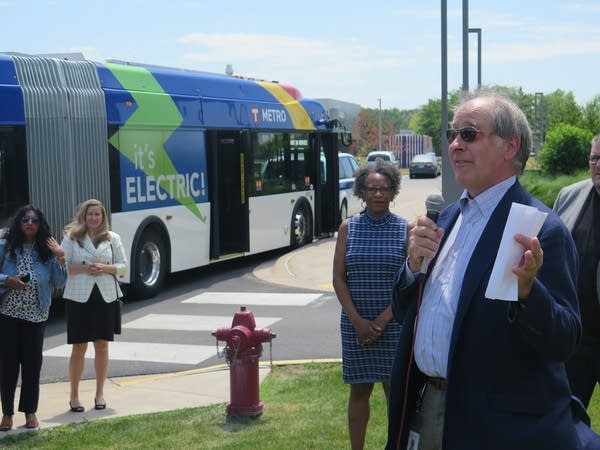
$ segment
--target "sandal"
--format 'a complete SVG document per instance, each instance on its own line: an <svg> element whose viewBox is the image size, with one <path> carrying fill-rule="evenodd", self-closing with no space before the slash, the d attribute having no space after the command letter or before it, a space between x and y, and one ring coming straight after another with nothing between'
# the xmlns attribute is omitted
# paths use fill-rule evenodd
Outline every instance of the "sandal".
<svg viewBox="0 0 600 450"><path fill-rule="evenodd" d="M25 427L29 429L34 429L39 428L39 422L35 414L36 413L26 413L25 416L26 420Z"/></svg>
<svg viewBox="0 0 600 450"><path fill-rule="evenodd" d="M11 415L3 415L0 425L0 431L5 432L11 430L13 424Z"/></svg>
<svg viewBox="0 0 600 450"><path fill-rule="evenodd" d="M97 398L94 398L94 402L95 404L94 408L97 410L102 410L106 408L106 402L102 403L98 403L96 399Z"/></svg>
<svg viewBox="0 0 600 450"><path fill-rule="evenodd" d="M70 411L73 412L79 413L84 412L85 408L84 407L80 405L76 406L73 406L71 401L69 401L69 403Z"/></svg>

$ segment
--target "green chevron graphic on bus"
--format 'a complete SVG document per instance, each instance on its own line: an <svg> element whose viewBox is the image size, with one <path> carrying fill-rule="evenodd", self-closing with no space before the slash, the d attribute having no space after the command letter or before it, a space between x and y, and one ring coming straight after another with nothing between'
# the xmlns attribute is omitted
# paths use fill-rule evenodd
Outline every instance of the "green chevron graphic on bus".
<svg viewBox="0 0 600 450"><path fill-rule="evenodd" d="M149 71L142 67L128 67L107 63L107 67L121 84L132 96L135 102L136 109L125 123L108 141L133 165L122 166L122 200L125 209L139 209L142 205L146 208L161 206L175 201L184 206L202 221L206 223L206 218L199 210L196 204L198 198L205 196L204 175L202 171L179 172L165 148L165 144L182 123L183 119L176 105Z"/></svg>

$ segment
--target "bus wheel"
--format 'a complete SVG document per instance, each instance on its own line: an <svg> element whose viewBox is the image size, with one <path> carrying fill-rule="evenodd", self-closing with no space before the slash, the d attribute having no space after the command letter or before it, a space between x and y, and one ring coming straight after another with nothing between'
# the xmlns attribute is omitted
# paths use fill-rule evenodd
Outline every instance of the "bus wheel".
<svg viewBox="0 0 600 450"><path fill-rule="evenodd" d="M291 247L296 248L300 247L308 243L312 242L312 227L310 209L307 203L300 201L295 207L293 211L291 225Z"/></svg>
<svg viewBox="0 0 600 450"><path fill-rule="evenodd" d="M164 244L160 234L153 230L149 229L144 231L133 254L132 269L132 290L136 298L149 298L155 296L162 289L166 276L166 260L167 256Z"/></svg>

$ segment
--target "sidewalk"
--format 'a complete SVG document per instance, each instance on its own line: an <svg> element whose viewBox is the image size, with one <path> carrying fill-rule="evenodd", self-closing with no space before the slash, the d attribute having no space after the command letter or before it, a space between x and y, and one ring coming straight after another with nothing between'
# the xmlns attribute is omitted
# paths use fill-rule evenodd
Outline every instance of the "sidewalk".
<svg viewBox="0 0 600 450"><path fill-rule="evenodd" d="M69 412L69 390L69 382L43 384L40 388L40 400L37 415L41 428L113 417L150 413L229 402L230 398L229 383L229 368L224 364L210 368L163 374L113 378L108 378L105 388L107 408L103 410L94 410L95 379L82 380L80 384L80 396L86 409L83 413ZM255 269L254 275L267 282L307 289L333 292L331 281L335 237L320 240L284 255L274 262L265 263ZM391 208L393 212L411 220L424 213L424 194L415 195L415 190L401 190ZM3 436L30 431L24 427L24 414L15 412L12 431L0 432L0 442ZM261 383L270 371L268 363L260 361L259 378ZM302 363L308 361L286 361L285 364Z"/></svg>
<svg viewBox="0 0 600 450"><path fill-rule="evenodd" d="M95 411L93 402L95 390L95 380L82 380L80 384L80 395L86 409L82 414L69 411L69 382L43 384L40 388L40 401L37 415L41 429L71 423L78 423L107 418L139 414L152 413L190 407L197 407L218 403L229 402L229 368L225 365L204 369L198 369L173 373L116 378L108 378L105 388L107 403L107 409ZM3 436L30 431L24 427L24 414L16 412L13 418L13 430L0 433L0 442ZM270 373L270 368L267 364L259 368L259 378L261 382ZM20 395L17 389L16 399Z"/></svg>

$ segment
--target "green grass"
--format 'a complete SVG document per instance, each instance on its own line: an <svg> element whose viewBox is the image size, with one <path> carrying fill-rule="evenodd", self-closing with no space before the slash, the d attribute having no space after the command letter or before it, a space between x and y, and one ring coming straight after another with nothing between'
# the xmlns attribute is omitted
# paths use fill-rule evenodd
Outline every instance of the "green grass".
<svg viewBox="0 0 600 450"><path fill-rule="evenodd" d="M68 425L0 438L0 448L21 449L197 449L275 449L280 450L295 449L349 449L347 429L347 402L349 387L343 384L341 377L341 365L336 363L277 366L261 385L261 398L265 403L263 415L259 418L236 423L228 423L226 419L226 403L206 407L182 409L170 412L99 420L91 422ZM367 432L366 449L381 449L385 446L387 421L384 398L380 384L373 391L371 406L371 418ZM597 388L592 399L589 411L595 429L598 433L600 422L600 392Z"/></svg>
<svg viewBox="0 0 600 450"><path fill-rule="evenodd" d="M573 175L566 175L552 176L544 175L541 171L528 169L518 178L525 189L544 203L551 208L557 195L561 188L573 183L590 177L589 170L583 170Z"/></svg>
<svg viewBox="0 0 600 450"><path fill-rule="evenodd" d="M261 399L264 403L264 411L260 418L239 423L228 423L226 419L226 403L199 408L183 409L171 412L124 417L77 424L73 424L0 438L0 447L24 449L238 449L349 449L349 440L347 430L347 403L349 387L342 382L341 364L336 363L277 366L261 385ZM383 392L380 383L373 391L370 423L367 433L365 449L382 449L386 443L387 421Z"/></svg>

